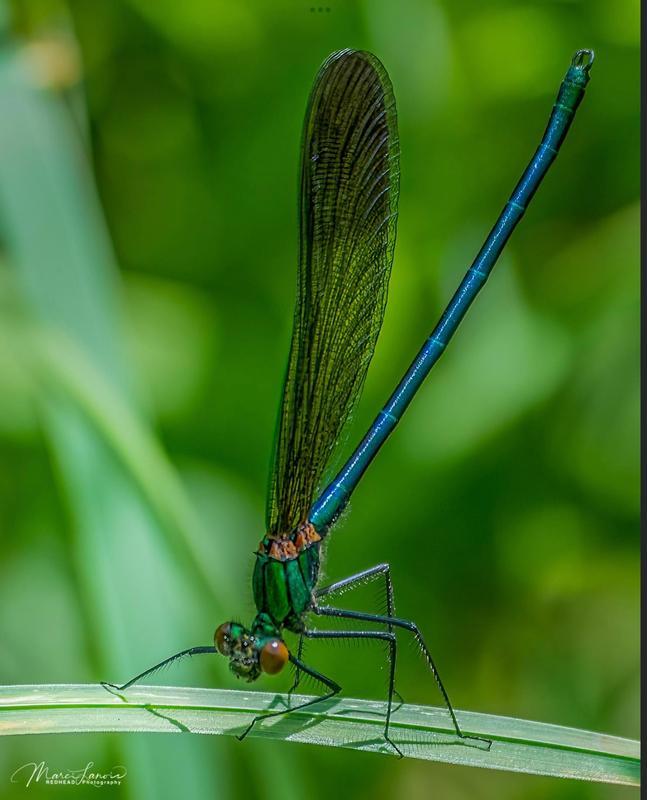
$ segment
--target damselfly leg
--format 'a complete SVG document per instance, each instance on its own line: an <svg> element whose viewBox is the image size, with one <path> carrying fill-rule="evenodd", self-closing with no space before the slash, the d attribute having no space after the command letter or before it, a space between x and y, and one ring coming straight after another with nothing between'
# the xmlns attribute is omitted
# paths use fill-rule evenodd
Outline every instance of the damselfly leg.
<svg viewBox="0 0 647 800"><path fill-rule="evenodd" d="M243 733L237 736L238 740L241 741L248 735L257 722L297 711L329 699L333 697L341 691L341 687L329 678L306 665L290 653L289 659L292 664L301 672L305 673L329 689L327 693L310 699L296 706L278 711L257 715L246 728Z"/></svg>
<svg viewBox="0 0 647 800"><path fill-rule="evenodd" d="M204 654L214 654L217 652L215 646L197 646L179 652L167 658L137 675L122 685L119 685L102 681L101 685L108 690L113 689L120 691L124 690L139 682L146 677L171 664L185 657Z"/></svg>
<svg viewBox="0 0 647 800"><path fill-rule="evenodd" d="M414 638L422 653L440 691L457 736L461 739L468 739L480 742L491 748L491 741L485 738L467 735L462 732L447 692L440 677L439 673L431 654L417 625L412 621L388 615L381 615L335 608L328 606L314 605L310 611L316 615L367 622L384 626L391 635L395 627L408 631ZM332 594L335 586L339 585L343 588L364 582L382 571L389 574L388 565L379 566L363 572L325 588L317 597ZM387 721L387 732L393 693L394 677L395 670L391 669L393 677L389 683L389 691Z"/></svg>
<svg viewBox="0 0 647 800"><path fill-rule="evenodd" d="M389 563L383 563L367 569L317 590L314 597L318 600L323 597L330 597L363 586L383 576L386 596L386 615L392 618L395 614L394 593ZM403 705L404 701L397 689L393 688L393 694L398 698L398 703L392 711L393 714ZM392 633L392 626L388 625L388 630Z"/></svg>

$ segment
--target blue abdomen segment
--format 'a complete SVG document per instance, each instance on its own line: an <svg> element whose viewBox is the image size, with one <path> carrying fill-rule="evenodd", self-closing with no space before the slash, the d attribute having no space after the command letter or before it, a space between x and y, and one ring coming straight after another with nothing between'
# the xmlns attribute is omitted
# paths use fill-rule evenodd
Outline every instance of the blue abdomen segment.
<svg viewBox="0 0 647 800"><path fill-rule="evenodd" d="M540 144L478 254L436 326L397 387L350 458L312 506L308 518L322 535L335 522L366 469L396 425L430 370L441 356L467 310L486 281L511 234L557 154L583 97L593 56L592 51L577 51L562 83L547 126Z"/></svg>

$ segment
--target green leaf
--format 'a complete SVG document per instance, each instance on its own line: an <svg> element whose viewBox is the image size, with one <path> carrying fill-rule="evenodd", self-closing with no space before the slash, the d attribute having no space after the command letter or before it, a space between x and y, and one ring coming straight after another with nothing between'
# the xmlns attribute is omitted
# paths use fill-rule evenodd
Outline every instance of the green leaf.
<svg viewBox="0 0 647 800"><path fill-rule="evenodd" d="M173 732L239 735L255 715L286 708L286 697L269 693L210 689L143 686L129 688L125 694L112 694L99 685L12 685L0 688L0 735L102 732ZM635 786L639 785L639 745L637 741L576 729L506 717L462 711L456 713L463 732L492 740L490 750L476 742L457 741L445 709L427 706L403 705L392 716L390 736L407 757L488 768ZM303 712L296 711L256 725L249 736L384 753L394 753L383 737L385 703L381 702L335 697ZM304 696L293 696L293 702L304 701Z"/></svg>

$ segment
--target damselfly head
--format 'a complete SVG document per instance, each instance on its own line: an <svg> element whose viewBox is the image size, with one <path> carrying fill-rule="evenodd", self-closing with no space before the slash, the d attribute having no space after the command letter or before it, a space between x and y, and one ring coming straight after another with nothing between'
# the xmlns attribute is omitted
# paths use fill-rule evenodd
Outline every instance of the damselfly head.
<svg viewBox="0 0 647 800"><path fill-rule="evenodd" d="M217 628L214 637L214 641L217 651L230 659L230 670L238 677L250 682L255 681L262 672L273 675L281 671L289 659L289 652L284 642L278 637L260 637L255 635L239 623L227 622Z"/></svg>

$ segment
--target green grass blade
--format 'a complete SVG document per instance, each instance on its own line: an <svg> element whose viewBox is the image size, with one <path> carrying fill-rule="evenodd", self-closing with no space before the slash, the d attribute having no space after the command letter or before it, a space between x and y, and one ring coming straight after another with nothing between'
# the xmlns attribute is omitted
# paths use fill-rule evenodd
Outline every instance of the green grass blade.
<svg viewBox="0 0 647 800"><path fill-rule="evenodd" d="M284 707L284 697L269 693L210 689L144 686L132 687L121 697L112 695L98 685L70 685L12 686L0 687L0 735L121 731L126 732L180 732L233 735L241 732L255 714ZM492 739L490 751L456 741L444 708L404 704L393 716L390 735L407 757L494 769L635 786L639 785L640 751L637 741L576 729L506 717L462 711L456 712L463 731ZM393 752L383 738L384 702L342 698L320 703L311 710L281 716L257 725L249 736L386 753Z"/></svg>

